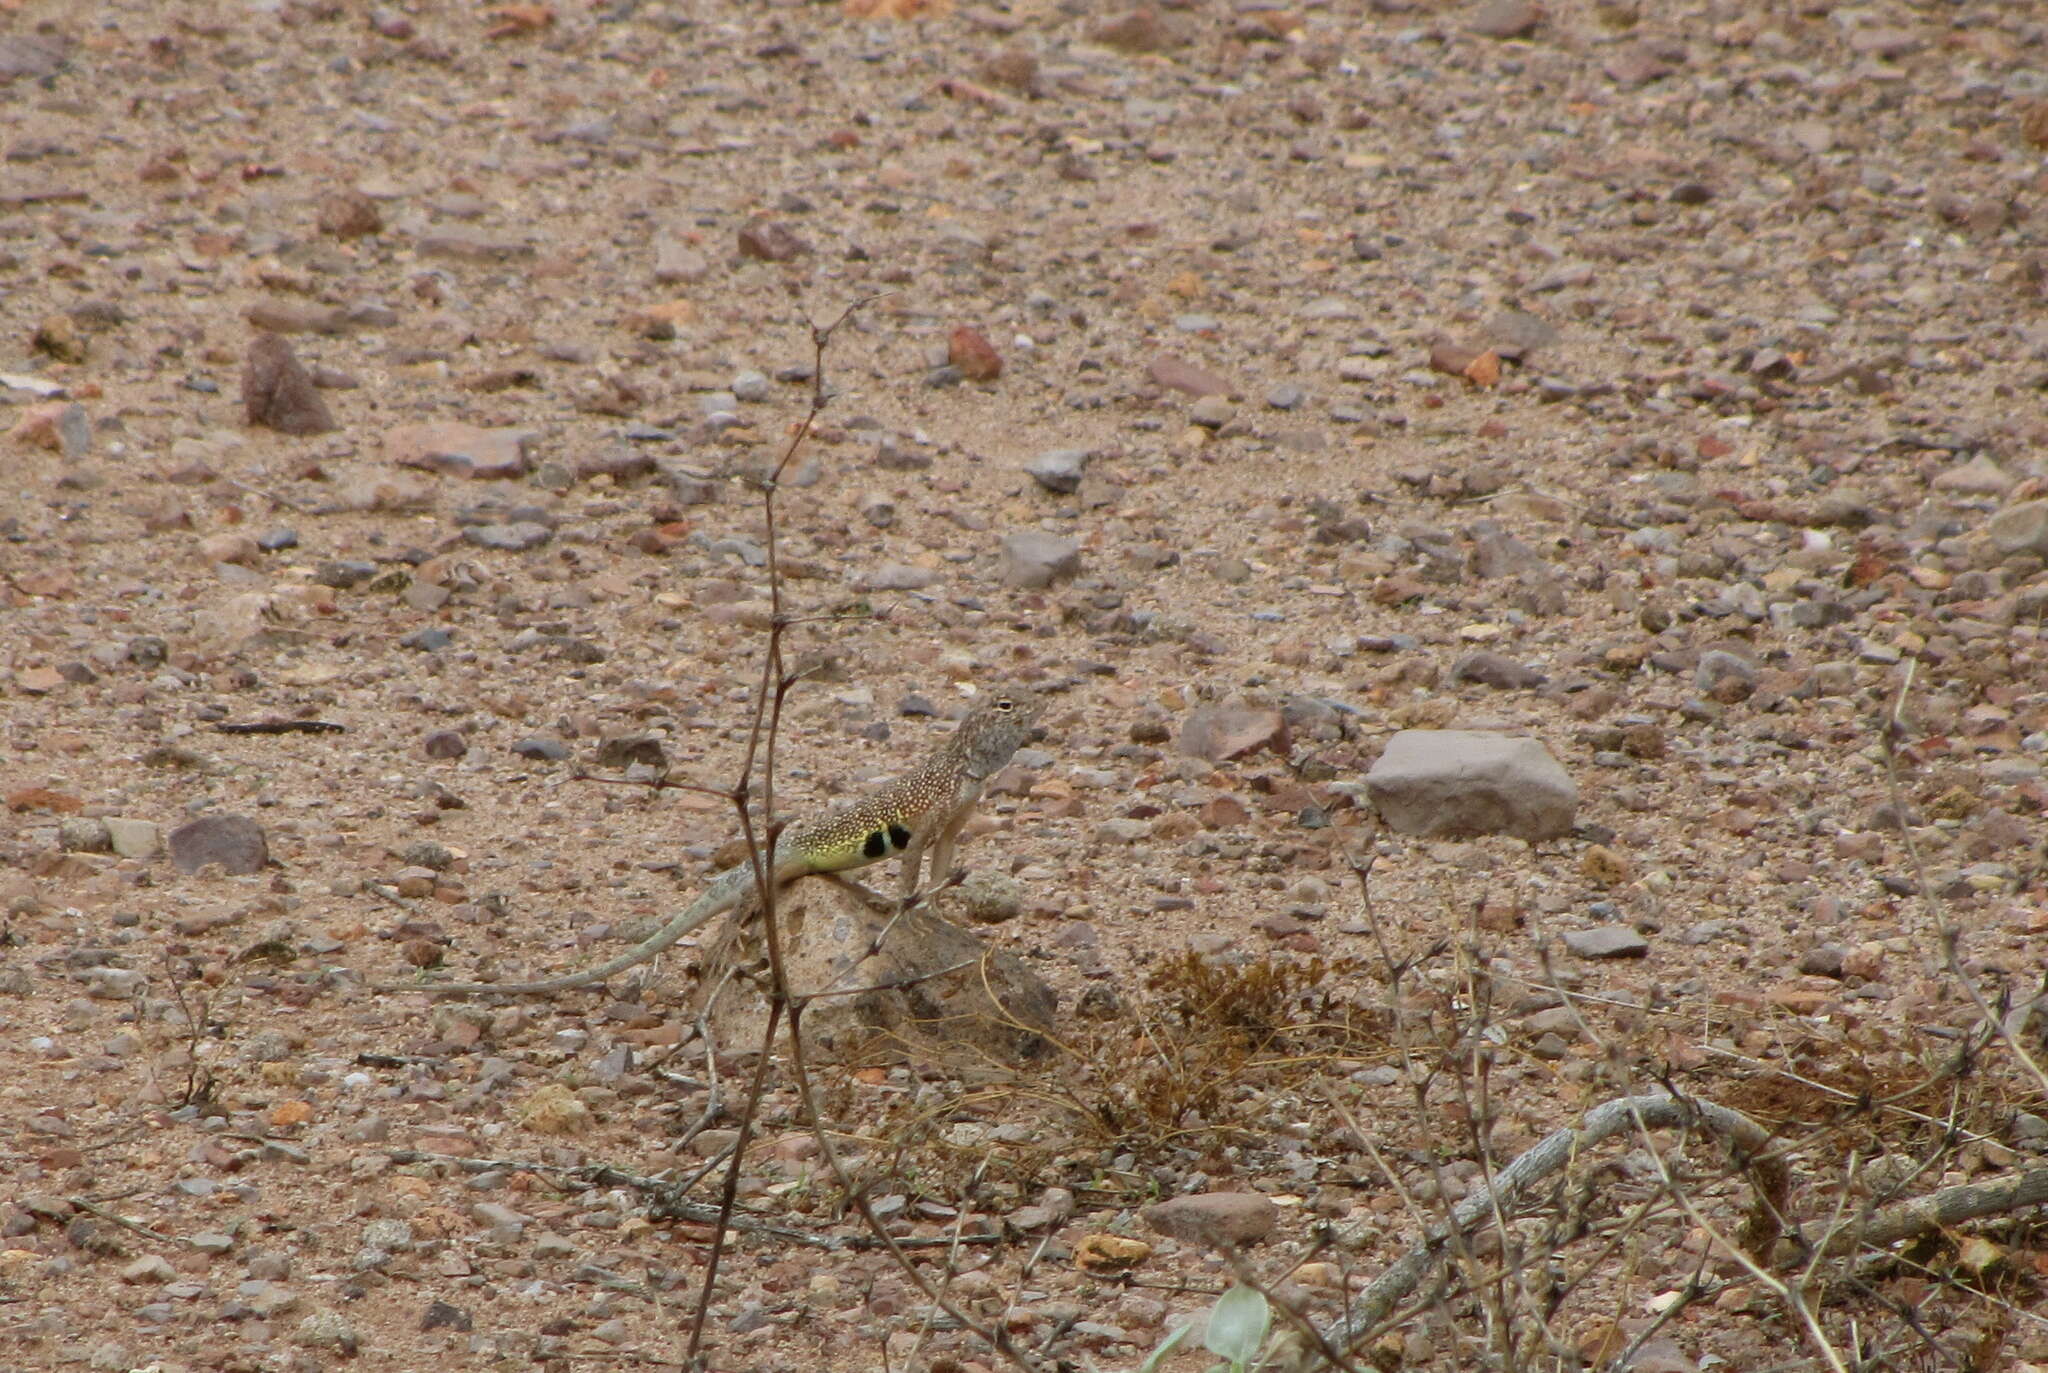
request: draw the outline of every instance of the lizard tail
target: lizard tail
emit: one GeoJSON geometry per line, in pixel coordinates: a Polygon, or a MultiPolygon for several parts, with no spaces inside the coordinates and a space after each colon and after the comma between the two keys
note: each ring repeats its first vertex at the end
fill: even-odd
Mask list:
{"type": "Polygon", "coordinates": [[[695,902],[646,940],[603,964],[553,978],[523,983],[421,984],[381,984],[374,989],[381,992],[411,991],[443,996],[494,994],[538,994],[575,988],[601,982],[627,969],[656,957],[703,923],[737,904],[754,885],[752,866],[745,863],[726,872],[712,882],[695,902]]]}

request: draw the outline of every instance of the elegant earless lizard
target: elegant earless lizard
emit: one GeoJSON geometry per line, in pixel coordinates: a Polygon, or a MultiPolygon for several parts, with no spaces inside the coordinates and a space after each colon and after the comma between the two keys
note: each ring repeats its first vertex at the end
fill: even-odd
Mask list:
{"type": "MultiPolygon", "coordinates": [[[[1001,685],[988,690],[941,748],[921,765],[871,794],[820,819],[786,828],[778,841],[768,876],[778,889],[803,876],[844,872],[899,855],[901,860],[900,894],[906,900],[917,891],[923,858],[928,852],[933,882],[949,878],[958,833],[979,802],[987,780],[1007,764],[1019,746],[1033,737],[1040,704],[1034,691],[1017,685],[1001,685]]],[[[642,943],[606,962],[584,970],[534,982],[458,984],[401,983],[378,986],[379,991],[424,991],[435,995],[526,994],[560,991],[599,982],[655,957],[713,917],[743,905],[757,890],[753,864],[745,861],[717,875],[697,900],[642,943]]]]}

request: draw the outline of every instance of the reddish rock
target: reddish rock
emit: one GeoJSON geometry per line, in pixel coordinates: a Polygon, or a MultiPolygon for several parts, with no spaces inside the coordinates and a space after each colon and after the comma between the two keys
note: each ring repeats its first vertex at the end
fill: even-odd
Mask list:
{"type": "Polygon", "coordinates": [[[1218,375],[1204,368],[1169,355],[1157,358],[1148,367],[1148,378],[1156,385],[1197,398],[1209,396],[1229,396],[1233,390],[1230,384],[1218,375]]]}
{"type": "Polygon", "coordinates": [[[1278,709],[1231,704],[1200,708],[1191,713],[1182,729],[1178,747],[1180,751],[1213,763],[1239,759],[1265,747],[1284,757],[1290,745],[1289,734],[1284,717],[1278,709]]]}
{"type": "Polygon", "coordinates": [[[738,232],[738,249],[743,256],[763,261],[783,262],[811,252],[810,246],[785,225],[762,216],[749,221],[738,232]]]}
{"type": "Polygon", "coordinates": [[[533,436],[530,430],[514,428],[484,429],[458,422],[442,421],[397,426],[384,436],[386,455],[401,465],[481,480],[514,479],[528,471],[527,449],[533,436]]]}
{"type": "Polygon", "coordinates": [[[948,341],[948,361],[969,380],[981,382],[992,381],[1001,375],[1004,363],[1001,356],[985,336],[970,326],[962,325],[952,329],[948,341]]]}

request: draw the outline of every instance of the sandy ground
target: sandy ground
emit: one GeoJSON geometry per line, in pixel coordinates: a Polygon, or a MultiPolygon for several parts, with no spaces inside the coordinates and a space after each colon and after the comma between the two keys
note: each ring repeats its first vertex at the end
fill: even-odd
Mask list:
{"type": "MultiPolygon", "coordinates": [[[[722,1137],[686,1012],[687,956],[626,1001],[587,991],[495,1008],[372,992],[422,956],[507,978],[593,963],[696,890],[734,827],[718,799],[577,781],[615,737],[654,735],[679,777],[724,785],[741,757],[767,594],[761,501],[739,478],[775,462],[810,398],[810,327],[862,302],[825,353],[830,400],[777,501],[793,657],[821,668],[792,698],[777,789],[798,812],[856,792],[930,750],[977,683],[1019,675],[1050,691],[1049,734],[995,790],[964,857],[1016,881],[1016,918],[982,929],[1061,993],[1063,1037],[1146,1047],[1144,980],[1180,952],[1321,967],[1331,1006],[1384,1009],[1386,957],[1419,959],[1405,1003],[1431,1033],[1491,1020],[1491,1158],[1660,1073],[1798,1134],[1871,1085],[1915,1080],[1975,1024],[1912,883],[1903,819],[1988,994],[2039,977],[2048,728],[2048,311],[2048,22],[2028,4],[1633,4],[987,5],[897,19],[815,4],[0,4],[0,899],[0,1367],[656,1366],[680,1359],[708,1233],[576,1168],[686,1169],[722,1137]],[[1533,734],[1579,786],[1575,832],[1559,841],[1366,839],[1358,783],[1396,729],[1445,725],[1533,734]],[[305,434],[247,423],[243,366],[258,326],[281,333],[333,423],[305,434]],[[250,875],[181,870],[163,841],[209,814],[253,820],[267,857],[250,875]],[[1182,727],[1211,705],[1286,724],[1238,758],[1193,757],[1182,727]],[[1896,796],[1877,741],[1907,682],[1896,796]],[[1378,940],[1344,868],[1372,846],[1378,940]],[[1579,957],[1561,939],[1623,932],[1626,957],[1579,957]],[[1019,564],[1004,542],[1036,530],[1065,561],[1019,564]],[[220,733],[262,720],[322,720],[340,732],[220,733]],[[1591,997],[1589,1037],[1543,987],[1591,997]]],[[[1291,1289],[1316,1314],[1415,1228],[1382,1163],[1425,1200],[1480,1177],[1470,1111],[1439,1084],[1421,1109],[1386,1050],[1276,1085],[1255,1073],[1176,1140],[1038,1107],[1116,1096],[1105,1059],[1036,1070],[1044,1090],[987,1098],[932,1068],[820,1074],[827,1113],[905,1237],[1009,1231],[953,1256],[958,1300],[1041,1356],[1128,1368],[1230,1271],[1136,1215],[1173,1192],[1262,1191],[1281,1203],[1253,1270],[1278,1282],[1326,1220],[1362,1227],[1291,1289]],[[1157,1246],[1128,1282],[1086,1274],[1075,1247],[1105,1233],[1157,1246]]],[[[745,1234],[725,1262],[708,1335],[719,1369],[998,1366],[970,1336],[940,1328],[891,1259],[745,1234]]],[[[1946,1088],[1802,1149],[1823,1178],[1849,1150],[1936,1159],[1927,1186],[2042,1162],[2039,1091],[1994,1089],[2003,1059],[1967,1089],[1968,1129],[1942,1141],[1946,1088]]],[[[2012,1237],[2014,1285],[1998,1301],[1951,1293],[1924,1343],[1880,1304],[1831,1311],[1868,1320],[1897,1368],[1987,1347],[1997,1368],[2046,1361],[2038,1249],[2012,1237]]],[[[1551,1327],[1567,1346],[1639,1330],[1707,1245],[1682,1215],[1586,1282],[1551,1327]]],[[[778,1077],[741,1190],[750,1207],[819,1236],[856,1235],[778,1077]]],[[[1764,1296],[1738,1288],[1660,1333],[1660,1369],[1795,1366],[1814,1354],[1764,1296]]],[[[1472,1322],[1420,1321],[1389,1359],[1478,1368],[1472,1322]]],[[[1639,1148],[1614,1186],[1654,1192],[1639,1148]]],[[[268,421],[312,428],[304,394],[268,421]]],[[[1719,1217],[1741,1189],[1701,1182],[1719,1217]]]]}

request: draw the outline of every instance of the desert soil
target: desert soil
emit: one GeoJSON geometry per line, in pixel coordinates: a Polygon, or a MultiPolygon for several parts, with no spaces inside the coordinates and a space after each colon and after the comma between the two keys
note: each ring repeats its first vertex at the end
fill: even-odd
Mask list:
{"type": "MultiPolygon", "coordinates": [[[[975,928],[1052,983],[1075,1057],[993,1087],[931,1064],[817,1072],[830,1124],[901,1235],[1006,1234],[952,1256],[954,1298],[1038,1355],[1124,1369],[1231,1279],[1222,1259],[1146,1227],[1138,1208],[1173,1193],[1264,1192],[1279,1219],[1246,1262],[1316,1316],[1394,1257],[1424,1210],[1503,1161],[1595,1101],[1669,1080],[1797,1134],[1871,1084],[1914,1080],[1977,1024],[1936,938],[1937,908],[1958,927],[1963,974],[2024,1000],[2042,971],[2048,559],[2048,13],[2028,3],[1644,3],[976,4],[899,16],[818,4],[621,0],[523,5],[0,1],[0,897],[0,1367],[654,1366],[679,1361],[709,1232],[579,1168],[684,1174],[732,1130],[745,1055],[721,1057],[717,1113],[688,1014],[688,947],[647,978],[516,1005],[437,1004],[367,985],[414,974],[526,976],[594,962],[696,890],[735,828],[718,797],[615,785],[623,736],[652,736],[678,778],[725,786],[740,762],[768,613],[760,471],[776,462],[812,397],[812,328],[859,304],[824,352],[827,404],[776,497],[791,658],[815,665],[784,721],[777,794],[797,812],[855,793],[931,749],[978,684],[1018,676],[1047,690],[1049,735],[999,781],[963,856],[1017,884],[1008,920],[975,928]],[[1387,1043],[1275,1086],[1252,1070],[1184,1134],[1047,1107],[1116,1096],[1085,1044],[1157,1047],[1146,979],[1188,948],[1230,966],[1317,958],[1330,1005],[1383,1016],[1394,958],[1418,1031],[1493,1057],[1484,1128],[1438,1077],[1422,1110],[1387,1043]],[[1554,842],[1370,834],[1359,784],[1392,733],[1440,726],[1538,737],[1579,787],[1575,830],[1554,842]],[[1075,1251],[1105,1233],[1154,1246],[1127,1282],[1084,1272],[1075,1251]],[[171,833],[202,816],[246,816],[265,845],[253,872],[234,827],[168,847],[171,833]],[[1199,757],[1185,725],[1212,708],[1230,747],[1199,757]],[[223,733],[260,721],[327,721],[338,732],[223,733]],[[1346,862],[1375,851],[1370,920],[1346,862]],[[1287,1278],[1328,1221],[1346,1238],[1287,1278]],[[1942,905],[1918,900],[1908,836],[1942,905]],[[1897,709],[1898,791],[1880,744],[1897,709]]],[[[969,1335],[940,1326],[887,1256],[744,1232],[726,1257],[707,1333],[718,1369],[1002,1366],[969,1335]]],[[[1873,1149],[1936,1154],[1928,1187],[2041,1164],[2048,1109],[1993,1055],[1963,1135],[1942,1137],[1946,1089],[1868,1124],[1873,1149]]],[[[2036,1249],[2011,1236],[2016,1280],[2000,1300],[1951,1293],[1923,1343],[1870,1293],[1839,1297],[1917,1367],[2006,1328],[1989,1367],[2048,1361],[2036,1249]]],[[[755,1213],[821,1238],[857,1235],[778,1069],[740,1192],[755,1213]]],[[[1705,1232],[1670,1213],[1554,1320],[1565,1345],[1638,1331],[1699,1264],[1705,1232]]],[[[1658,1332],[1656,1368],[1801,1366],[1815,1354],[1765,1292],[1736,1285],[1658,1332]]],[[[1438,1314],[1380,1353],[1419,1367],[1478,1367],[1477,1325],[1438,1314]]],[[[1823,1178],[1860,1137],[1833,1132],[1799,1154],[1823,1178]]],[[[1640,1148],[1613,1185],[1653,1194],[1640,1148]]],[[[1705,1205],[1731,1224],[1742,1189],[1717,1184],[1705,1205]]]]}

